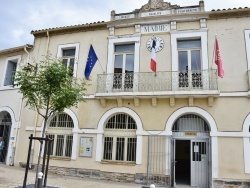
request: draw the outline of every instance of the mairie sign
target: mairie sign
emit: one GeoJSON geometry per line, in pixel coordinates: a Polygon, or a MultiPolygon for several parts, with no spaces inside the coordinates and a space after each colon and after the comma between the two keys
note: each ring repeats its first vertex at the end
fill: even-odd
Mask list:
{"type": "Polygon", "coordinates": [[[165,32],[169,32],[170,30],[170,24],[161,24],[159,25],[147,25],[141,26],[141,33],[145,34],[146,33],[156,33],[165,32]]]}

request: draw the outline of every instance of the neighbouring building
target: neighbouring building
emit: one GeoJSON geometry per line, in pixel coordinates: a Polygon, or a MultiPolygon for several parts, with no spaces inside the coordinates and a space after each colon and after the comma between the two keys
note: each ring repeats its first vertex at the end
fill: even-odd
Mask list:
{"type": "MultiPolygon", "coordinates": [[[[64,113],[53,115],[47,125],[46,135],[54,139],[51,153],[50,171],[61,174],[102,179],[111,179],[115,181],[134,182],[143,185],[152,183],[163,187],[183,185],[194,187],[250,187],[250,89],[249,85],[250,61],[250,8],[246,7],[223,10],[205,11],[204,1],[199,1],[199,5],[183,7],[159,0],[149,0],[147,4],[129,13],[118,13],[111,11],[111,21],[31,31],[34,36],[34,44],[4,50],[0,51],[0,135],[3,139],[4,146],[0,151],[0,162],[18,166],[26,163],[30,135],[41,136],[43,121],[37,113],[27,108],[17,87],[13,87],[13,75],[20,63],[30,63],[39,62],[49,51],[54,57],[61,58],[68,68],[72,68],[74,77],[83,78],[90,45],[92,44],[98,59],[91,74],[85,102],[80,103],[78,108],[65,109],[64,113]],[[215,35],[217,36],[225,74],[223,78],[218,77],[218,68],[215,62],[215,35]],[[156,72],[152,71],[150,65],[151,57],[154,53],[156,58],[156,72]],[[156,49],[151,49],[154,43],[156,49]]],[[[37,163],[39,143],[35,142],[32,148],[32,165],[37,163]]]]}

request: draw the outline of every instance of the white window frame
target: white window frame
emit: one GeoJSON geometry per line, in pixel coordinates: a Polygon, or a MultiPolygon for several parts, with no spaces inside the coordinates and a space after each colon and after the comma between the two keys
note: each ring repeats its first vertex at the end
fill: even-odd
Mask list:
{"type": "Polygon", "coordinates": [[[80,44],[78,43],[74,43],[70,44],[62,44],[58,46],[57,54],[57,58],[62,58],[63,54],[63,50],[71,49],[75,49],[75,57],[74,68],[73,77],[77,77],[78,60],[79,52],[80,44]]]}
{"type": "Polygon", "coordinates": [[[248,66],[248,70],[250,70],[250,30],[246,30],[244,31],[245,35],[245,39],[246,47],[247,58],[248,66]]]}
{"type": "MultiPolygon", "coordinates": [[[[133,43],[135,44],[134,57],[134,72],[135,74],[139,72],[140,60],[140,49],[141,37],[137,35],[135,36],[125,37],[119,38],[117,37],[113,38],[109,38],[108,51],[108,59],[107,70],[107,74],[113,74],[114,72],[114,59],[115,49],[115,45],[129,44],[133,43]]],[[[136,76],[134,76],[133,89],[133,91],[138,91],[138,80],[136,76]]],[[[110,83],[106,85],[106,90],[111,93],[113,84],[110,84],[110,83]]]]}
{"type": "Polygon", "coordinates": [[[6,74],[7,69],[9,61],[17,61],[17,64],[16,71],[20,70],[19,69],[19,67],[21,60],[22,55],[18,55],[16,56],[12,56],[7,58],[5,64],[4,72],[3,74],[2,85],[2,89],[10,89],[14,87],[11,85],[4,86],[4,85],[6,74]]]}
{"type": "Polygon", "coordinates": [[[142,142],[143,128],[142,123],[140,118],[134,111],[130,109],[125,107],[120,107],[122,108],[115,108],[111,109],[104,114],[101,118],[98,124],[97,136],[96,147],[96,160],[97,162],[101,162],[102,158],[103,145],[104,137],[104,128],[106,124],[106,121],[112,116],[117,113],[125,113],[129,115],[135,120],[137,128],[136,135],[137,140],[136,151],[136,163],[137,165],[142,164],[142,142]]]}
{"type": "MultiPolygon", "coordinates": [[[[79,129],[79,122],[75,113],[69,109],[64,109],[64,111],[63,112],[69,115],[72,119],[74,124],[74,128],[71,129],[71,133],[73,134],[73,140],[72,149],[72,153],[71,160],[76,160],[77,155],[76,155],[78,151],[77,145],[78,141],[79,134],[83,132],[79,129]]],[[[46,134],[47,134],[49,124],[47,124],[48,126],[46,126],[46,134]]],[[[44,124],[44,120],[41,124],[41,131],[44,124]]],[[[49,120],[48,123],[50,122],[49,120]]],[[[52,133],[51,131],[50,133],[52,133]]],[[[41,134],[42,136],[42,133],[41,134]]]]}
{"type": "MultiPolygon", "coordinates": [[[[48,122],[48,127],[46,133],[46,135],[54,135],[53,147],[53,151],[51,157],[56,158],[70,158],[72,157],[73,147],[73,141],[72,139],[71,156],[69,157],[65,156],[65,151],[67,146],[66,145],[66,137],[71,134],[73,139],[73,135],[72,130],[73,132],[74,127],[70,128],[64,127],[50,127],[51,121],[52,119],[58,115],[57,113],[57,115],[53,115],[48,122]],[[63,137],[64,135],[64,143],[63,152],[63,156],[57,156],[55,155],[56,151],[57,143],[57,137],[62,135],[63,137]]],[[[71,118],[73,124],[74,126],[74,122],[70,115],[64,112],[63,113],[67,115],[71,118]]],[[[58,124],[58,119],[56,121],[58,124]]]]}
{"type": "Polygon", "coordinates": [[[244,157],[245,173],[246,173],[250,174],[250,134],[249,130],[250,126],[250,113],[246,118],[243,125],[243,131],[244,137],[243,137],[244,153],[244,157]]]}
{"type": "MultiPolygon", "coordinates": [[[[103,141],[102,159],[104,161],[120,162],[129,163],[134,163],[136,162],[136,158],[135,161],[127,161],[127,147],[128,139],[131,138],[136,138],[136,133],[137,129],[136,130],[132,129],[132,130],[125,128],[127,129],[115,129],[117,128],[112,129],[106,128],[107,123],[113,116],[121,114],[131,117],[133,119],[129,114],[120,113],[116,113],[108,119],[104,127],[104,138],[107,137],[109,137],[113,139],[112,148],[112,158],[111,160],[105,159],[103,159],[105,143],[105,141],[103,141]],[[123,161],[116,160],[116,146],[118,142],[117,139],[119,138],[124,138],[124,151],[123,155],[124,159],[123,161]],[[121,134],[122,131],[122,136],[121,134]]],[[[137,128],[137,126],[135,120],[134,120],[136,127],[137,128]]]]}
{"type": "MultiPolygon", "coordinates": [[[[178,40],[189,39],[195,39],[199,38],[201,41],[201,70],[207,70],[209,69],[208,56],[208,44],[207,35],[208,29],[202,29],[198,30],[194,30],[176,31],[172,31],[170,32],[171,34],[172,60],[172,72],[178,72],[179,70],[178,52],[177,43],[178,40]]],[[[178,86],[178,84],[176,84],[172,86],[172,87],[177,90],[178,86]]],[[[206,85],[204,85],[204,89],[208,89],[206,85]]],[[[176,80],[172,83],[178,83],[178,81],[176,80]]],[[[174,78],[177,79],[178,79],[178,77],[174,78]]],[[[207,78],[203,78],[206,79],[207,81],[207,78]]]]}

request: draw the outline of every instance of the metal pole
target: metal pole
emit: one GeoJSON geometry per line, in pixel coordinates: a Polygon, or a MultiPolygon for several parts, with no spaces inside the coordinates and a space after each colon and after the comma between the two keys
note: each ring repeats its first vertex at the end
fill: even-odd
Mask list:
{"type": "Polygon", "coordinates": [[[38,181],[37,188],[42,188],[42,184],[43,174],[44,173],[40,172],[38,174],[38,181]]]}
{"type": "Polygon", "coordinates": [[[150,141],[151,137],[149,134],[148,139],[148,156],[147,169],[147,186],[149,183],[149,169],[150,163],[149,165],[150,161],[150,148],[151,150],[150,145],[150,141]]]}
{"type": "Polygon", "coordinates": [[[31,134],[29,138],[30,139],[29,143],[29,147],[27,161],[26,166],[25,175],[23,183],[23,188],[26,188],[26,186],[28,171],[29,165],[30,155],[32,143],[33,134],[31,134]]]}
{"type": "Polygon", "coordinates": [[[47,161],[45,174],[44,179],[44,187],[48,186],[47,185],[47,177],[49,164],[50,156],[51,143],[53,140],[48,139],[47,143],[48,142],[47,158],[47,161]]]}
{"type": "Polygon", "coordinates": [[[44,149],[43,161],[42,166],[42,172],[44,175],[45,162],[47,151],[47,142],[48,136],[46,136],[45,144],[44,149]]]}

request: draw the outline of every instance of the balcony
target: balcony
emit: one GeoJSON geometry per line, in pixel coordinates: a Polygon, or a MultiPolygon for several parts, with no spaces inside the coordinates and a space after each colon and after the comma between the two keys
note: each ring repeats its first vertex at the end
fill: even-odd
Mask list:
{"type": "Polygon", "coordinates": [[[200,97],[206,98],[215,97],[219,95],[218,86],[218,82],[217,77],[216,70],[205,70],[201,71],[195,71],[173,72],[161,72],[153,73],[155,72],[141,73],[127,73],[123,74],[119,73],[98,75],[97,84],[96,97],[102,99],[110,99],[141,98],[149,98],[153,99],[162,98],[202,98],[200,97]]]}

